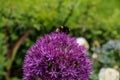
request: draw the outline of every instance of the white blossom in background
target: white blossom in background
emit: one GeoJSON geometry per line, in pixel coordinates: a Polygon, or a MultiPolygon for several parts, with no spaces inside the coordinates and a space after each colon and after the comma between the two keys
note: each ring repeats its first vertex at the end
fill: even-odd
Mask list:
{"type": "Polygon", "coordinates": [[[80,37],[76,39],[78,44],[81,46],[83,46],[88,50],[89,49],[89,45],[86,39],[82,37],[80,37]]]}
{"type": "Polygon", "coordinates": [[[98,58],[98,54],[97,53],[93,53],[92,57],[93,59],[97,59],[98,58]]]}
{"type": "Polygon", "coordinates": [[[100,71],[98,77],[99,75],[99,80],[120,80],[120,75],[118,71],[112,68],[102,68],[100,71]]]}

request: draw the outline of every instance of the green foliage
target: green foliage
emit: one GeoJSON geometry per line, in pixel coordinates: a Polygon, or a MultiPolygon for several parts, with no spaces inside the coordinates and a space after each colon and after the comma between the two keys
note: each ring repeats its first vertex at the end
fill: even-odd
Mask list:
{"type": "Polygon", "coordinates": [[[119,67],[117,68],[119,72],[120,71],[120,67],[119,69],[120,63],[120,41],[118,40],[109,40],[109,41],[101,46],[96,47],[92,47],[92,51],[98,55],[97,60],[96,58],[96,62],[93,62],[93,69],[94,71],[91,77],[92,80],[93,80],[95,75],[96,76],[98,77],[98,73],[101,68],[104,67],[110,67],[115,68],[115,66],[119,67]]]}
{"type": "MultiPolygon", "coordinates": [[[[118,0],[0,0],[0,80],[5,78],[6,74],[6,66],[8,66],[8,63],[9,59],[7,57],[8,53],[8,49],[13,50],[11,49],[15,50],[12,52],[16,55],[12,55],[12,61],[9,65],[12,65],[10,70],[12,71],[11,75],[9,76],[14,80],[18,80],[17,78],[21,79],[22,75],[22,64],[24,56],[27,50],[36,40],[39,36],[42,36],[51,32],[55,30],[55,28],[61,25],[65,25],[69,26],[71,32],[70,35],[76,37],[83,36],[87,39],[91,46],[94,40],[99,40],[100,43],[103,44],[110,39],[119,39],[120,37],[120,22],[119,24],[120,18],[120,1],[118,0]],[[22,39],[20,44],[17,43],[18,46],[13,47],[17,41],[24,35],[24,33],[28,31],[29,29],[31,32],[27,38],[26,36],[23,40],[22,39]],[[19,73],[19,75],[16,74],[19,73]]],[[[107,65],[111,66],[115,64],[118,64],[118,62],[114,61],[110,64],[108,63],[115,57],[110,57],[106,55],[108,53],[104,52],[102,53],[107,53],[100,56],[100,63],[97,65],[109,64],[107,65]],[[107,58],[108,62],[104,64],[104,62],[107,58]],[[106,57],[102,60],[101,57],[106,57]]],[[[112,54],[109,56],[115,56],[113,53],[115,52],[111,50],[110,54],[112,54]]],[[[97,71],[98,70],[94,70],[95,75],[97,71]]],[[[93,79],[96,79],[94,75],[90,76],[95,78],[93,79]]],[[[107,47],[103,47],[103,49],[105,48],[107,47]]],[[[97,50],[101,50],[101,47],[100,49],[97,50]]]]}
{"type": "Polygon", "coordinates": [[[95,51],[99,54],[98,58],[99,62],[100,62],[106,66],[111,66],[112,68],[115,64],[116,65],[120,66],[120,62],[119,64],[120,60],[119,61],[120,56],[120,44],[119,40],[111,40],[109,41],[100,48],[99,47],[99,52],[95,51]]]}

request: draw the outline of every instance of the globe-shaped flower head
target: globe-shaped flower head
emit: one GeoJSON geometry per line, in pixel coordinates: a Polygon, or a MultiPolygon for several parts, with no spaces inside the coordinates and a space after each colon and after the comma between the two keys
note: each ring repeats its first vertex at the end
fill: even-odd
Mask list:
{"type": "Polygon", "coordinates": [[[75,38],[71,38],[67,35],[63,33],[52,33],[50,34],[45,36],[38,39],[34,45],[27,51],[24,61],[23,66],[23,71],[24,77],[23,75],[23,80],[58,80],[88,80],[89,76],[91,72],[91,61],[87,58],[86,49],[85,51],[84,47],[80,46],[76,43],[76,39],[75,38]]]}

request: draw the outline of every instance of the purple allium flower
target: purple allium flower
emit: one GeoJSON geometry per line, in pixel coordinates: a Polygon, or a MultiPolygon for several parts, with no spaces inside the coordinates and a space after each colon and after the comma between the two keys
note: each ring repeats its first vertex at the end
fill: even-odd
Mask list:
{"type": "Polygon", "coordinates": [[[71,38],[67,35],[63,33],[52,33],[50,34],[45,36],[38,39],[34,45],[28,50],[24,60],[23,67],[23,71],[24,77],[23,75],[23,80],[38,80],[38,77],[41,80],[88,80],[90,74],[92,70],[91,69],[91,61],[87,58],[86,49],[85,51],[84,47],[80,46],[76,43],[76,39],[75,38],[71,38]]]}

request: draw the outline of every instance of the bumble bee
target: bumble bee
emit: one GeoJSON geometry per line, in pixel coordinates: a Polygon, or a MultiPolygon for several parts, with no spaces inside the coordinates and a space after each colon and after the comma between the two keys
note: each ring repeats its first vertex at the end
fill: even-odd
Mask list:
{"type": "Polygon", "coordinates": [[[70,34],[68,33],[70,32],[68,27],[67,26],[63,26],[63,25],[59,27],[54,31],[57,32],[62,32],[66,34],[70,34]]]}

